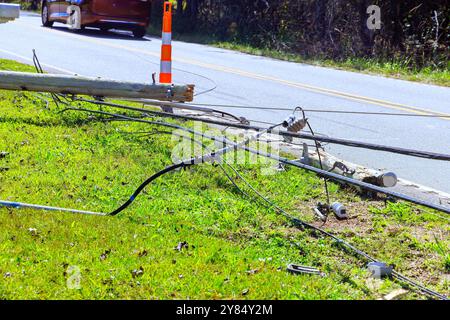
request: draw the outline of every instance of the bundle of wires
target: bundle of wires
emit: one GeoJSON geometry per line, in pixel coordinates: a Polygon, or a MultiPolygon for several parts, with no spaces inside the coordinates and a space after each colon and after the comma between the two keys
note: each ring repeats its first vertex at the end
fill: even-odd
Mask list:
{"type": "MultiPolygon", "coordinates": [[[[145,180],[123,204],[108,214],[71,209],[27,204],[18,202],[0,201],[0,205],[16,208],[24,207],[47,210],[53,210],[92,215],[105,215],[114,216],[120,213],[131,205],[146,186],[167,173],[183,168],[206,162],[213,162],[219,157],[227,152],[242,149],[266,157],[274,159],[282,163],[315,172],[324,178],[326,190],[326,177],[346,182],[370,190],[429,207],[446,213],[450,213],[448,208],[436,205],[382,188],[335,174],[330,172],[293,161],[285,158],[251,149],[247,144],[252,140],[259,140],[262,134],[269,132],[281,124],[274,124],[267,128],[252,127],[244,124],[226,123],[219,121],[212,121],[200,120],[209,123],[224,124],[234,127],[243,127],[249,129],[257,130],[257,133],[241,142],[237,143],[230,141],[225,137],[220,138],[209,136],[191,129],[174,124],[160,121],[152,121],[120,114],[110,113],[103,111],[69,107],[62,111],[71,111],[86,112],[106,116],[110,116],[112,120],[131,121],[144,123],[167,127],[174,129],[180,129],[188,133],[225,143],[226,147],[209,153],[191,158],[168,166],[145,180]]],[[[342,239],[323,229],[308,223],[290,214],[256,190],[251,184],[240,175],[236,169],[227,163],[239,177],[264,203],[269,210],[273,210],[288,219],[292,224],[303,229],[310,229],[334,240],[342,246],[368,261],[377,261],[376,259],[342,239]]],[[[431,297],[439,299],[447,299],[447,297],[423,286],[393,270],[392,276],[401,282],[413,287],[431,297]]],[[[188,117],[160,112],[91,100],[79,99],[81,101],[121,108],[140,112],[157,116],[192,119],[188,117]]],[[[442,160],[450,160],[450,156],[410,150],[387,148],[388,150],[420,157],[442,160]]],[[[291,134],[292,136],[312,138],[318,150],[318,140],[325,138],[316,136],[308,122],[312,136],[291,134]]],[[[221,165],[224,172],[233,184],[240,189],[242,193],[248,196],[227,173],[221,165]]],[[[56,104],[61,101],[58,96],[52,96],[56,104]]],[[[35,64],[37,69],[42,71],[37,60],[35,64]]],[[[329,138],[330,141],[336,142],[336,140],[329,138]]],[[[327,200],[329,201],[327,191],[327,200]]],[[[288,136],[289,134],[281,133],[288,136]]]]}

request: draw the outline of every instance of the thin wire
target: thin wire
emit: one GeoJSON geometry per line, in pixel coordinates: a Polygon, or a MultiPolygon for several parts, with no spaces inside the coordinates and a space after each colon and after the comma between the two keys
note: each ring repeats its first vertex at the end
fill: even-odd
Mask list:
{"type": "MultiPolygon", "coordinates": [[[[305,222],[291,215],[261,194],[247,182],[246,182],[262,199],[276,209],[286,217],[290,219],[295,225],[306,227],[312,229],[332,238],[349,249],[371,261],[375,261],[377,260],[364,252],[358,249],[344,240],[320,228],[305,222]]],[[[158,177],[173,170],[196,163],[192,161],[190,162],[183,162],[168,167],[159,172],[148,179],[137,189],[126,203],[111,213],[111,215],[115,215],[128,206],[135,198],[138,193],[149,183],[158,177]]],[[[398,273],[399,272],[393,271],[393,276],[400,280],[416,287],[423,292],[434,297],[438,297],[440,299],[447,299],[447,297],[431,290],[398,273]]],[[[108,114],[106,112],[96,111],[90,111],[104,114],[108,114]]],[[[86,110],[78,110],[82,112],[86,110]]],[[[143,121],[145,120],[135,119],[138,120],[143,121]]],[[[172,127],[174,125],[168,125],[172,127]]],[[[200,157],[203,159],[204,156],[200,157]]]]}
{"type": "MultiPolygon", "coordinates": [[[[428,159],[450,161],[450,155],[431,152],[408,149],[403,148],[386,146],[337,138],[332,138],[321,136],[312,137],[311,135],[299,133],[294,133],[287,131],[278,131],[279,135],[310,140],[317,140],[321,142],[325,142],[359,148],[381,151],[428,159]]],[[[210,119],[203,119],[182,115],[155,111],[116,104],[103,102],[93,102],[93,103],[140,112],[145,112],[159,116],[198,121],[223,126],[259,131],[266,130],[266,128],[238,123],[233,123],[210,119]]]]}
{"type": "MultiPolygon", "coordinates": [[[[435,113],[430,115],[418,114],[410,114],[383,112],[374,112],[352,111],[341,110],[313,109],[303,109],[307,112],[328,113],[344,114],[363,115],[392,116],[409,117],[445,118],[450,118],[450,115],[446,114],[441,114],[437,112],[427,111],[431,113],[435,113]]],[[[291,108],[269,107],[250,106],[236,105],[214,104],[190,103],[191,105],[206,106],[212,106],[228,108],[245,109],[267,110],[286,111],[291,111],[291,108]]],[[[178,70],[187,73],[203,78],[213,83],[213,87],[209,89],[193,95],[198,96],[215,90],[219,85],[212,79],[203,75],[193,72],[178,68],[173,68],[174,70],[178,70]]],[[[136,53],[132,52],[136,56],[142,60],[152,64],[160,64],[157,62],[151,61],[146,58],[141,56],[136,53]]]]}
{"type": "MultiPolygon", "coordinates": [[[[32,50],[33,54],[33,63],[35,68],[37,72],[43,74],[44,72],[36,53],[35,49],[32,50]]],[[[53,93],[50,93],[52,99],[56,105],[58,107],[59,107],[59,103],[63,103],[63,104],[67,105],[67,103],[65,103],[59,99],[58,95],[53,93]]]]}
{"type": "MultiPolygon", "coordinates": [[[[245,140],[231,146],[227,146],[206,155],[196,156],[191,158],[169,166],[156,173],[143,182],[134,192],[127,201],[126,201],[119,207],[111,212],[109,215],[114,216],[118,214],[124,210],[133,203],[136,198],[143,190],[146,186],[165,174],[180,168],[184,168],[201,163],[210,161],[215,163],[215,159],[221,155],[233,150],[236,150],[241,147],[247,144],[254,139],[258,139],[261,135],[268,131],[273,129],[277,126],[283,125],[280,123],[268,128],[264,131],[255,133],[255,135],[245,139],[245,140]]],[[[74,111],[90,111],[85,109],[82,109],[68,108],[62,111],[62,112],[70,110],[74,111]]],[[[90,110],[91,113],[108,114],[107,112],[90,110]]],[[[126,119],[132,120],[133,118],[128,117],[119,115],[112,115],[126,119]]]]}
{"type": "MultiPolygon", "coordinates": [[[[450,208],[416,198],[410,196],[368,183],[327,171],[308,165],[275,155],[261,151],[252,149],[245,146],[241,148],[249,152],[276,160],[280,162],[313,172],[320,176],[324,176],[328,178],[356,186],[366,190],[383,194],[407,201],[416,204],[440,211],[447,214],[450,214],[450,208]]],[[[230,144],[232,142],[225,138],[230,144]]]]}
{"type": "MultiPolygon", "coordinates": [[[[382,112],[356,111],[338,110],[316,109],[304,109],[305,112],[320,113],[331,113],[342,114],[365,115],[392,116],[409,117],[414,117],[437,118],[450,118],[450,114],[442,114],[437,112],[431,111],[426,111],[434,114],[410,114],[402,113],[382,112]]],[[[250,106],[238,105],[215,104],[211,103],[196,103],[190,102],[189,105],[202,106],[210,106],[227,108],[244,109],[264,110],[281,111],[291,111],[291,108],[273,107],[250,106]]]]}
{"type": "MultiPolygon", "coordinates": [[[[211,88],[198,93],[194,94],[194,96],[198,96],[204,94],[214,91],[218,86],[216,82],[212,79],[206,76],[193,72],[178,68],[173,68],[171,69],[194,75],[200,77],[209,81],[213,84],[213,87],[211,88]]],[[[157,65],[161,64],[159,62],[155,62],[148,59],[134,52],[130,52],[133,54],[137,57],[146,62],[152,64],[157,65]]]]}
{"type": "MultiPolygon", "coordinates": [[[[320,169],[323,170],[323,165],[321,155],[319,148],[320,146],[319,142],[315,138],[315,134],[307,118],[306,117],[305,112],[302,107],[297,107],[294,109],[294,113],[298,110],[302,111],[303,119],[307,125],[311,134],[314,138],[314,142],[319,161],[320,169]]],[[[327,208],[330,208],[330,199],[328,186],[327,179],[326,177],[323,177],[324,187],[326,195],[327,203],[327,208]]]]}
{"type": "MultiPolygon", "coordinates": [[[[335,236],[332,234],[320,228],[305,222],[295,217],[288,213],[266,197],[264,196],[249,183],[233,166],[222,159],[251,190],[258,196],[266,202],[270,206],[264,205],[269,209],[274,209],[296,224],[319,232],[334,239],[339,243],[349,248],[354,252],[362,256],[370,261],[378,261],[366,253],[358,249],[344,240],[335,236]]],[[[110,215],[115,215],[119,213],[131,203],[139,192],[148,184],[147,181],[154,181],[155,177],[158,177],[166,173],[182,166],[181,162],[180,164],[171,166],[159,172],[146,181],[146,183],[140,186],[129,200],[117,210],[113,211],[110,215]]],[[[401,281],[408,283],[410,286],[414,286],[424,293],[440,299],[447,299],[446,297],[425,287],[422,285],[406,277],[395,271],[394,276],[401,281]]],[[[240,192],[249,198],[255,199],[252,197],[240,187],[236,183],[220,163],[218,163],[226,176],[240,192]]],[[[194,139],[185,135],[175,134],[175,135],[190,139],[208,149],[208,147],[194,139]]],[[[163,131],[158,133],[172,134],[172,132],[163,131]]],[[[149,134],[157,133],[158,132],[153,132],[149,134]]]]}
{"type": "MultiPolygon", "coordinates": [[[[167,131],[153,130],[150,132],[123,132],[121,133],[128,134],[137,134],[141,135],[148,136],[156,134],[167,134],[189,139],[195,143],[203,147],[208,150],[208,151],[213,152],[208,146],[192,137],[191,137],[181,134],[175,132],[167,131]]],[[[246,196],[251,197],[247,193],[238,186],[234,180],[228,173],[220,162],[220,161],[217,161],[216,164],[218,164],[221,169],[228,179],[240,192],[246,196]]],[[[223,159],[220,160],[235,171],[238,174],[237,170],[230,164],[223,159]]]]}
{"type": "MultiPolygon", "coordinates": [[[[221,117],[219,117],[216,115],[209,115],[214,116],[218,118],[223,118],[226,116],[225,115],[235,120],[239,123],[245,123],[245,118],[239,117],[227,112],[220,110],[208,108],[203,108],[190,106],[186,105],[187,106],[177,106],[177,108],[189,110],[193,110],[206,112],[217,113],[221,115],[221,117]]],[[[122,105],[110,102],[91,100],[73,96],[71,101],[78,101],[85,102],[98,105],[104,105],[114,107],[122,107],[120,106],[127,107],[122,105]]],[[[149,103],[146,103],[145,100],[139,99],[134,100],[132,99],[127,100],[135,102],[138,101],[143,103],[143,105],[149,105],[149,103]]],[[[156,103],[159,107],[167,106],[167,103],[160,101],[156,103]]],[[[145,110],[148,112],[152,112],[152,110],[144,109],[137,110],[135,111],[145,112],[141,110],[145,110]]],[[[172,114],[166,112],[164,114],[172,114]]],[[[192,114],[188,116],[193,116],[192,114]]]]}
{"type": "MultiPolygon", "coordinates": [[[[257,194],[261,196],[266,202],[270,204],[291,220],[294,223],[320,232],[334,239],[348,248],[349,248],[358,254],[363,256],[369,260],[376,261],[374,258],[343,240],[328,232],[305,222],[287,213],[286,211],[279,207],[273,202],[263,196],[258,192],[257,194]]],[[[135,198],[138,193],[149,183],[158,177],[168,172],[188,165],[195,164],[192,157],[188,162],[184,161],[180,163],[168,167],[164,169],[145,181],[135,192],[126,203],[111,213],[111,215],[116,214],[127,207],[135,198]]],[[[426,293],[442,299],[446,299],[446,297],[424,287],[407,278],[399,273],[395,272],[394,275],[399,279],[414,285],[426,293]]],[[[69,108],[64,110],[72,110],[94,112],[92,113],[108,114],[116,117],[120,117],[132,121],[145,122],[149,123],[151,122],[139,119],[135,119],[124,116],[111,114],[106,112],[82,109],[69,108]]],[[[248,138],[247,140],[234,146],[233,148],[225,148],[220,150],[236,150],[236,148],[247,144],[249,140],[248,138]]],[[[172,127],[175,125],[166,124],[172,127]]],[[[256,138],[263,133],[260,133],[256,137],[256,138]]],[[[215,154],[219,154],[219,152],[215,152],[215,154]]],[[[201,155],[201,159],[205,158],[201,155]]],[[[257,190],[252,187],[255,191],[257,190]]],[[[245,147],[244,149],[249,149],[245,147]]]]}
{"type": "Polygon", "coordinates": [[[15,202],[0,200],[0,207],[4,206],[5,207],[16,208],[14,209],[26,208],[40,210],[53,211],[57,211],[73,213],[77,214],[92,215],[105,216],[108,214],[103,213],[87,211],[67,208],[57,207],[39,205],[19,202],[15,202]]]}
{"type": "MultiPolygon", "coordinates": [[[[274,202],[263,195],[250,184],[240,173],[235,170],[239,178],[255,193],[262,199],[267,203],[266,208],[271,209],[276,209],[275,211],[287,218],[296,224],[300,224],[302,226],[319,232],[333,239],[339,243],[350,249],[357,254],[362,256],[368,260],[374,262],[378,262],[375,258],[361,250],[355,247],[341,238],[338,237],[328,232],[321,228],[305,222],[299,219],[288,213],[274,202]]],[[[446,296],[425,287],[421,284],[416,282],[401,274],[394,270],[393,269],[392,275],[396,278],[401,281],[408,283],[410,286],[414,286],[422,292],[432,297],[444,300],[448,299],[446,296]]]]}
{"type": "MultiPolygon", "coordinates": [[[[355,247],[341,238],[338,237],[328,232],[323,229],[305,222],[288,213],[274,202],[270,200],[253,187],[234,167],[223,160],[248,187],[259,197],[267,203],[266,208],[270,209],[274,209],[293,222],[300,225],[321,233],[333,239],[339,243],[350,249],[354,252],[370,261],[377,261],[376,259],[363,251],[355,247]]],[[[393,276],[402,282],[407,283],[411,286],[415,287],[424,293],[435,298],[446,300],[446,296],[429,289],[407,277],[402,275],[394,270],[393,272],[393,276]]],[[[220,164],[222,170],[226,176],[240,192],[249,198],[255,199],[241,188],[236,183],[220,164]]],[[[193,141],[198,143],[207,148],[204,144],[197,141],[191,137],[188,137],[193,141]]],[[[184,135],[176,134],[178,136],[188,138],[184,135]]],[[[170,134],[172,132],[161,132],[170,134]]]]}
{"type": "MultiPolygon", "coordinates": [[[[290,160],[279,156],[264,152],[255,150],[243,145],[231,141],[225,137],[220,138],[201,133],[194,130],[170,123],[139,119],[117,114],[108,113],[108,112],[76,108],[66,108],[60,112],[73,111],[77,111],[101,114],[117,117],[131,121],[164,126],[178,129],[199,135],[215,141],[220,141],[223,143],[228,143],[234,146],[234,148],[241,148],[255,154],[261,155],[268,158],[274,159],[280,162],[313,172],[320,176],[323,176],[368,190],[387,195],[413,203],[420,205],[443,212],[444,213],[450,214],[450,208],[435,204],[400,193],[396,192],[361,181],[357,180],[331,172],[319,169],[312,166],[290,160]]],[[[270,130],[270,128],[266,128],[264,132],[258,132],[261,134],[270,130]]]]}
{"type": "MultiPolygon", "coordinates": [[[[239,175],[254,192],[269,204],[294,222],[322,233],[330,237],[368,259],[373,261],[377,261],[369,255],[361,251],[355,247],[341,239],[322,229],[314,226],[302,221],[299,219],[294,217],[279,207],[273,202],[266,198],[255,189],[239,174],[239,175]]],[[[149,179],[141,185],[124,205],[111,213],[111,215],[117,214],[117,210],[121,210],[119,212],[125,208],[130,201],[132,202],[137,194],[150,182],[155,179],[155,178],[175,169],[181,167],[188,165],[188,163],[183,162],[164,169],[149,179]]],[[[0,204],[15,207],[21,207],[44,208],[48,210],[68,211],[81,213],[102,215],[104,214],[99,213],[62,208],[50,207],[13,202],[3,201],[0,204]]],[[[417,287],[428,294],[441,298],[446,299],[446,297],[427,288],[402,275],[395,271],[393,271],[394,276],[417,287]]],[[[313,136],[315,135],[312,128],[308,125],[313,136]]],[[[38,60],[36,65],[41,69],[41,68],[38,60]]],[[[315,140],[317,148],[317,140],[315,140]]],[[[76,110],[72,108],[69,110],[76,110]]],[[[236,173],[238,172],[233,168],[236,173]]],[[[34,57],[35,55],[34,51],[33,49],[34,57]]],[[[243,143],[247,145],[247,142],[243,143]]]]}

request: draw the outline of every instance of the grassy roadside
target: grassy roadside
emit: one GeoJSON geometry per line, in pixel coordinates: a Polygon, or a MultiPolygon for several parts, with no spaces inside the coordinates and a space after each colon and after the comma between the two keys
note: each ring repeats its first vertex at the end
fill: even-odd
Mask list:
{"type": "MultiPolygon", "coordinates": [[[[0,208],[0,299],[178,299],[375,299],[401,286],[392,280],[375,281],[370,278],[363,262],[344,252],[332,241],[294,228],[283,218],[267,210],[256,201],[243,197],[218,168],[207,164],[167,175],[148,186],[131,207],[116,217],[75,216],[70,214],[0,208]],[[290,275],[284,269],[290,262],[319,267],[327,276],[290,275]],[[79,289],[70,289],[68,285],[79,280],[79,289]]],[[[124,133],[155,129],[151,126],[137,123],[105,122],[80,113],[57,113],[58,107],[51,102],[48,106],[41,96],[31,93],[0,91],[0,199],[108,212],[126,200],[138,185],[149,176],[171,163],[171,152],[178,143],[166,135],[139,136],[124,133]]],[[[331,185],[331,197],[347,204],[353,219],[339,222],[332,217],[325,227],[382,260],[394,264],[398,270],[443,293],[450,292],[449,228],[447,221],[401,203],[384,207],[383,203],[363,201],[350,191],[331,185]]],[[[271,176],[263,175],[261,169],[265,164],[237,165],[240,171],[260,191],[297,216],[312,222],[311,206],[324,198],[321,182],[315,175],[291,168],[271,176]]],[[[0,69],[32,71],[31,67],[0,59],[0,69]]],[[[411,291],[403,298],[416,299],[423,297],[411,291]]]]}
{"type": "MultiPolygon", "coordinates": [[[[450,85],[450,62],[447,62],[447,69],[437,69],[429,67],[418,69],[411,69],[405,62],[399,61],[381,61],[365,58],[358,58],[356,57],[341,61],[337,61],[329,59],[315,58],[307,58],[294,54],[283,51],[264,48],[257,48],[249,45],[231,41],[222,41],[202,35],[186,35],[174,34],[174,39],[182,41],[211,45],[219,48],[237,51],[254,55],[268,57],[286,61],[310,64],[312,65],[333,68],[341,70],[351,71],[405,80],[449,87],[450,85]]],[[[148,32],[155,36],[160,36],[160,30],[150,27],[148,32]]]]}
{"type": "Polygon", "coordinates": [[[214,42],[213,45],[220,48],[233,50],[260,56],[265,56],[277,59],[314,65],[333,68],[341,70],[352,71],[394,78],[399,79],[450,87],[450,61],[446,70],[439,70],[428,67],[420,69],[414,69],[408,68],[406,64],[398,61],[388,62],[382,62],[366,58],[349,58],[343,61],[337,61],[329,59],[318,59],[304,58],[296,55],[269,49],[259,49],[246,45],[238,44],[231,42],[214,42]]]}

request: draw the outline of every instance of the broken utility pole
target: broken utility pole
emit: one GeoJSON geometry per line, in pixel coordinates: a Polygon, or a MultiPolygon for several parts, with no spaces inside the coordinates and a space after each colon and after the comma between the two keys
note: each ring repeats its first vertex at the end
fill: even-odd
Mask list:
{"type": "Polygon", "coordinates": [[[382,172],[377,170],[371,169],[342,160],[322,150],[319,150],[320,154],[320,159],[317,151],[309,151],[307,146],[304,142],[303,147],[303,152],[301,162],[318,168],[322,168],[327,171],[336,173],[350,178],[382,187],[394,187],[397,183],[397,177],[395,173],[391,172],[382,172]]]}
{"type": "Polygon", "coordinates": [[[71,94],[86,95],[102,97],[133,98],[154,99],[164,101],[170,101],[189,102],[193,100],[194,85],[173,85],[151,84],[130,82],[78,76],[16,72],[0,71],[0,89],[42,92],[65,94],[71,94]]]}

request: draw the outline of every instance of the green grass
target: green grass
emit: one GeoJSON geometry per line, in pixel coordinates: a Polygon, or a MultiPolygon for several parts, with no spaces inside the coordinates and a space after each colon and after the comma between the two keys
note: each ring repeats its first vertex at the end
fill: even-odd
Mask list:
{"type": "MultiPolygon", "coordinates": [[[[297,229],[280,216],[264,208],[258,201],[244,197],[227,179],[218,167],[205,164],[169,174],[149,185],[128,210],[115,217],[82,216],[66,213],[0,208],[0,299],[309,299],[376,299],[401,285],[390,280],[371,281],[364,262],[344,252],[332,241],[297,229]],[[284,270],[289,262],[314,266],[326,273],[325,277],[289,274],[284,270]],[[180,251],[173,249],[184,240],[189,246],[180,251]],[[74,288],[67,285],[78,281],[79,287],[74,288]]],[[[0,199],[107,212],[124,202],[142,181],[171,163],[171,152],[176,143],[167,135],[138,136],[123,133],[157,128],[144,124],[98,121],[80,113],[58,113],[59,107],[42,99],[48,96],[22,92],[0,91],[0,185],[0,199]]],[[[398,270],[443,293],[449,293],[448,267],[449,227],[447,221],[434,215],[401,203],[384,206],[381,202],[365,202],[349,190],[343,190],[332,184],[330,197],[348,204],[353,219],[340,222],[331,217],[325,227],[382,260],[394,264],[398,270]]],[[[324,199],[322,183],[315,175],[293,168],[268,176],[261,174],[264,164],[242,165],[236,167],[260,191],[297,216],[308,221],[314,221],[310,206],[324,199]]],[[[31,67],[0,59],[0,69],[31,71],[31,67]]],[[[411,290],[406,299],[424,298],[411,290]]]]}

